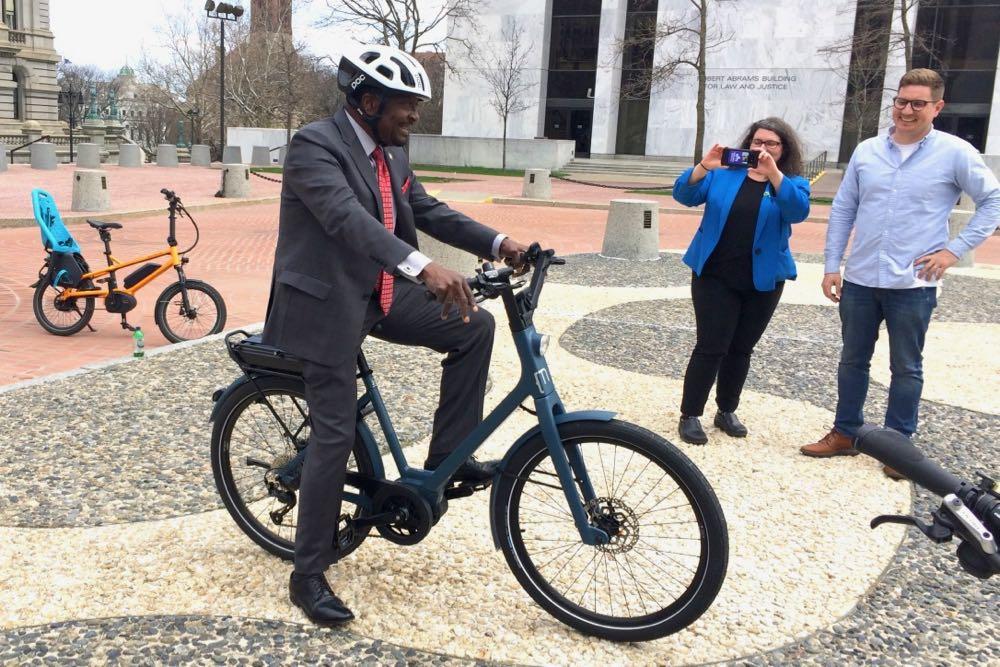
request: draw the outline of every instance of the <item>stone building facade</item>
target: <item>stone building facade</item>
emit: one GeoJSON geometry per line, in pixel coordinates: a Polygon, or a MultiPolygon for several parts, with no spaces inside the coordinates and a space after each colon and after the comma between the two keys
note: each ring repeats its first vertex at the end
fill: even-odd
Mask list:
{"type": "Polygon", "coordinates": [[[61,59],[54,47],[54,36],[50,29],[49,12],[49,0],[0,0],[2,19],[0,23],[0,143],[18,142],[29,134],[48,133],[63,134],[65,125],[58,120],[58,88],[55,69],[61,59]]]}

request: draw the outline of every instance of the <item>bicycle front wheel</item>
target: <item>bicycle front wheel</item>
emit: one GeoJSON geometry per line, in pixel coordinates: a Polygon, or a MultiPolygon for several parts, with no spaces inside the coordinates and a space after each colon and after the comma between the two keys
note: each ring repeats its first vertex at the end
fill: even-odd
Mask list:
{"type": "Polygon", "coordinates": [[[226,322],[227,313],[224,301],[220,293],[210,285],[198,280],[186,279],[183,285],[179,282],[169,285],[158,297],[154,313],[154,320],[166,339],[173,343],[195,339],[221,332],[226,322]],[[184,291],[187,296],[187,304],[184,299],[184,291]]]}
{"type": "Polygon", "coordinates": [[[583,543],[569,510],[547,446],[540,433],[531,439],[514,455],[498,483],[491,510],[505,558],[518,581],[538,604],[559,620],[584,633],[615,641],[643,641],[659,638],[687,627],[708,609],[722,586],[728,564],[728,534],[723,512],[713,490],[696,466],[679,450],[658,435],[629,423],[614,420],[607,422],[571,422],[558,427],[564,448],[579,450],[597,496],[584,505],[591,524],[604,529],[611,537],[610,544],[590,546],[583,543]]]}

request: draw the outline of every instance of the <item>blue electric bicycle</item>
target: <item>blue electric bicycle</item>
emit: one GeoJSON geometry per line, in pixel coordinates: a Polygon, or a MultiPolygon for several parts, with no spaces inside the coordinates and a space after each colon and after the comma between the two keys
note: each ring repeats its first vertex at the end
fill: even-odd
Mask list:
{"type": "MultiPolygon", "coordinates": [[[[343,512],[338,527],[339,559],[354,551],[374,529],[384,538],[405,546],[421,541],[447,510],[448,502],[492,486],[490,517],[493,538],[520,585],[551,615],[580,631],[619,642],[657,639],[690,625],[707,610],[720,590],[728,566],[727,524],[714,491],[699,470],[680,450],[658,435],[601,411],[566,412],[544,357],[548,337],[537,333],[532,321],[549,266],[565,262],[534,243],[526,257],[534,271],[529,284],[513,282],[513,268],[487,266],[468,282],[479,300],[502,298],[521,365],[520,381],[508,395],[434,472],[408,464],[364,353],[358,355],[358,375],[366,390],[357,403],[356,439],[348,465],[343,512]],[[453,473],[519,407],[536,415],[539,423],[513,442],[492,482],[475,484],[450,482],[453,473]],[[373,414],[401,477],[388,480],[369,422],[373,414]],[[522,405],[531,397],[533,408],[522,405]]],[[[308,448],[310,425],[299,360],[239,331],[227,337],[227,349],[244,374],[214,397],[211,455],[214,477],[224,504],[241,529],[262,548],[286,560],[293,557],[298,480],[308,448]]]]}

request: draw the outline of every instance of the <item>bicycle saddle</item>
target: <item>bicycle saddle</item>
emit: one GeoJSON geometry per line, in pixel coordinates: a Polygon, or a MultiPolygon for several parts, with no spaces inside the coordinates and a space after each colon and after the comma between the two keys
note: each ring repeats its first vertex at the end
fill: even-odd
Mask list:
{"type": "Polygon", "coordinates": [[[122,228],[122,224],[111,222],[103,222],[101,221],[88,219],[87,222],[90,226],[97,230],[118,229],[122,228]]]}

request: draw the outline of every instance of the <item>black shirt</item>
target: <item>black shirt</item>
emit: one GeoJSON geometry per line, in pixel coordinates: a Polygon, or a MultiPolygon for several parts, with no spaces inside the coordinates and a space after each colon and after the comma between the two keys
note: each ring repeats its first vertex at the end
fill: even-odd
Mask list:
{"type": "Polygon", "coordinates": [[[756,225],[762,198],[769,181],[759,182],[748,177],[744,179],[731,208],[718,243],[705,263],[702,273],[718,277],[731,287],[739,289],[754,289],[752,269],[753,248],[756,225]]]}

